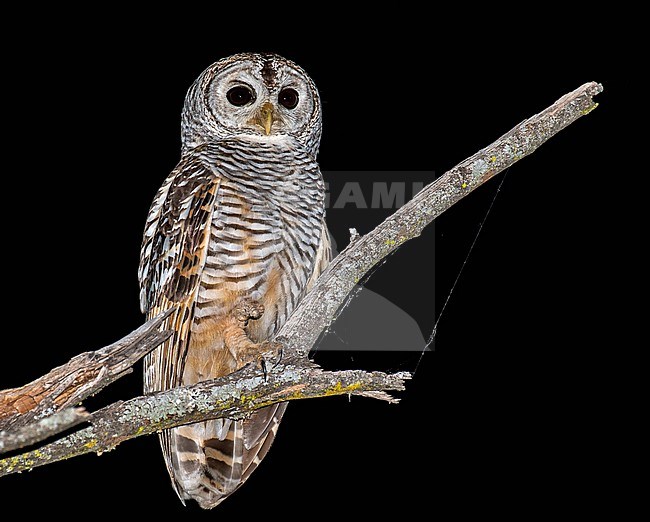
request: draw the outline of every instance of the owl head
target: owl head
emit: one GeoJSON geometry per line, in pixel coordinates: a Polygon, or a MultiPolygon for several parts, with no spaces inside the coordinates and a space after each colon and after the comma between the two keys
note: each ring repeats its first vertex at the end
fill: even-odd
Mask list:
{"type": "Polygon", "coordinates": [[[314,83],[304,70],[292,62],[274,54],[243,53],[231,56],[220,60],[208,67],[196,80],[187,92],[182,117],[182,136],[183,150],[186,151],[208,141],[245,135],[261,141],[276,141],[280,139],[294,139],[315,157],[319,145],[321,133],[321,106],[318,92],[314,83]]]}

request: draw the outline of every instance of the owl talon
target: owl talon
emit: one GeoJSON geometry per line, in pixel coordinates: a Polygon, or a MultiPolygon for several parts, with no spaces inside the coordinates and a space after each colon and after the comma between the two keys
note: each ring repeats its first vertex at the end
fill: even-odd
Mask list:
{"type": "Polygon", "coordinates": [[[282,360],[283,356],[283,345],[279,343],[273,343],[275,348],[274,355],[276,356],[276,360],[271,368],[271,369],[275,369],[278,365],[279,366],[282,360]]]}
{"type": "Polygon", "coordinates": [[[260,346],[265,350],[261,355],[261,358],[265,360],[273,363],[272,370],[281,362],[283,354],[283,345],[272,341],[267,341],[260,344],[260,346]],[[274,362],[273,359],[277,359],[274,362]]]}
{"type": "Polygon", "coordinates": [[[271,341],[267,341],[259,343],[248,342],[245,346],[239,345],[237,350],[238,370],[249,364],[254,364],[257,369],[261,369],[264,373],[266,379],[269,367],[269,363],[271,363],[270,369],[273,370],[280,362],[282,358],[282,351],[283,347],[280,343],[276,343],[271,341]]]}
{"type": "Polygon", "coordinates": [[[276,343],[271,341],[267,341],[259,344],[259,347],[265,351],[258,356],[257,363],[258,367],[263,371],[265,381],[267,380],[269,369],[269,363],[271,363],[270,369],[271,371],[277,367],[282,359],[283,347],[280,343],[276,343]]]}

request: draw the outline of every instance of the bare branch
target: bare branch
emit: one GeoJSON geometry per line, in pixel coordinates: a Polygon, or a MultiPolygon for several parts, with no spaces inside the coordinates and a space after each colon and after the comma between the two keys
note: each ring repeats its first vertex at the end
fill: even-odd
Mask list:
{"type": "Polygon", "coordinates": [[[225,377],[113,404],[95,413],[92,419],[92,426],[33,451],[0,460],[0,476],[22,471],[35,467],[91,452],[100,453],[114,449],[117,445],[126,440],[183,424],[224,417],[240,418],[259,408],[283,401],[340,395],[360,395],[393,402],[397,400],[379,390],[403,390],[405,380],[411,377],[407,372],[390,375],[378,372],[367,372],[355,370],[327,372],[301,359],[294,359],[294,363],[277,366],[265,379],[260,371],[249,367],[225,377]]]}
{"type": "MultiPolygon", "coordinates": [[[[10,429],[16,430],[71,406],[75,406],[88,397],[94,394],[118,378],[130,372],[133,364],[169,337],[170,333],[158,331],[159,326],[171,310],[149,321],[119,341],[94,352],[87,352],[77,355],[65,364],[54,369],[44,376],[22,387],[0,391],[0,454],[9,447],[5,440],[5,433],[10,429]]],[[[43,439],[32,439],[25,442],[33,443],[43,439]]]]}
{"type": "MultiPolygon", "coordinates": [[[[0,460],[0,476],[86,453],[106,451],[127,439],[183,424],[220,417],[239,418],[256,409],[281,401],[346,394],[370,397],[395,402],[384,390],[402,390],[408,374],[391,375],[358,371],[325,372],[307,360],[306,355],[333,318],[349,293],[370,269],[405,242],[415,237],[439,215],[479,186],[532,152],[551,137],[596,107],[593,97],[602,91],[600,84],[588,83],[563,97],[550,107],[520,124],[492,144],[458,165],[424,189],[408,203],[364,237],[353,236],[353,241],[330,265],[307,296],[300,303],[274,340],[283,343],[288,357],[264,378],[255,368],[248,368],[226,377],[114,404],[94,414],[89,427],[37,450],[0,460]]],[[[108,378],[98,375],[105,366],[97,365],[90,354],[82,354],[89,365],[91,378],[59,369],[23,388],[0,393],[0,429],[12,421],[14,429],[49,413],[44,404],[56,411],[80,400],[128,370],[131,362],[124,360],[108,378]],[[81,377],[82,386],[78,386],[72,374],[81,377]],[[51,400],[48,395],[53,388],[57,392],[51,400]]],[[[151,337],[151,343],[160,343],[165,334],[151,337]]]]}
{"type": "Polygon", "coordinates": [[[90,419],[91,415],[86,412],[84,408],[80,407],[78,408],[68,408],[35,421],[29,424],[0,433],[0,454],[18,449],[35,444],[75,426],[90,419]]]}
{"type": "Polygon", "coordinates": [[[421,231],[437,217],[481,185],[516,162],[535,151],[539,146],[573,122],[592,111],[597,105],[592,98],[603,90],[601,84],[590,82],[564,96],[542,112],[521,123],[493,143],[457,165],[418,193],[415,197],[363,237],[356,237],[333,261],[319,278],[318,283],[302,301],[274,339],[303,354],[307,354],[323,331],[332,321],[347,296],[370,269],[407,241],[420,235],[421,231]]]}

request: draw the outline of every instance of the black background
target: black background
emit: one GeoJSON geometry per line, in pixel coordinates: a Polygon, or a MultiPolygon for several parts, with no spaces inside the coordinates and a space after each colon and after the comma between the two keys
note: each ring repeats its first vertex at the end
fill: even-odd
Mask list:
{"type": "MultiPolygon", "coordinates": [[[[203,30],[164,30],[123,22],[106,31],[87,23],[45,31],[27,28],[5,52],[4,173],[4,252],[10,308],[4,320],[16,341],[4,343],[0,388],[22,385],[80,352],[108,345],[141,324],[136,273],[143,225],[153,195],[180,155],[179,118],[185,92],[196,76],[219,57],[246,50],[276,51],[303,66],[314,78],[323,99],[324,130],[319,159],[323,171],[369,171],[350,181],[385,180],[380,171],[445,171],[580,84],[593,80],[604,83],[601,106],[510,169],[440,322],[434,350],[418,360],[420,354],[322,354],[321,363],[339,367],[417,371],[398,407],[361,399],[336,398],[291,404],[271,453],[246,485],[212,513],[192,505],[184,509],[171,489],[155,437],[135,439],[102,456],[89,455],[0,479],[0,500],[22,504],[31,513],[63,514],[72,506],[82,514],[101,501],[100,513],[112,517],[149,514],[206,517],[279,514],[292,521],[306,516],[298,506],[305,502],[323,516],[383,516],[401,511],[408,520],[421,510],[428,514],[579,512],[586,505],[599,506],[607,501],[605,469],[610,458],[597,414],[610,385],[601,365],[607,354],[593,341],[607,314],[601,299],[607,268],[602,259],[610,238],[602,195],[594,191],[608,176],[600,157],[610,136],[618,96],[606,31],[592,17],[586,29],[587,47],[556,20],[500,30],[488,24],[462,26],[443,37],[444,22],[418,25],[409,19],[406,38],[370,21],[280,38],[282,17],[276,12],[273,24],[243,27],[236,38],[218,34],[219,19],[202,18],[203,30]]],[[[502,174],[448,211],[433,228],[400,249],[367,284],[413,316],[427,338],[494,196],[502,174]]],[[[340,247],[346,244],[349,226],[366,233],[390,212],[349,208],[329,211],[327,219],[340,247]]],[[[92,408],[140,393],[140,365],[135,372],[87,403],[92,408]]],[[[179,13],[178,25],[189,24],[188,13],[179,13]]]]}

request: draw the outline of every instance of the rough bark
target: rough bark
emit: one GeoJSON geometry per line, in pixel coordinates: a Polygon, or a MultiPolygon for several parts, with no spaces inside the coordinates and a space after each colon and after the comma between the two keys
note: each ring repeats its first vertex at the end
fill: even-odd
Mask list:
{"type": "MultiPolygon", "coordinates": [[[[170,332],[159,332],[159,326],[171,310],[149,321],[133,332],[115,343],[96,351],[79,354],[63,365],[52,370],[47,374],[22,387],[0,391],[0,453],[15,448],[14,444],[19,440],[23,441],[19,447],[42,440],[40,432],[46,437],[51,434],[49,429],[34,430],[30,437],[28,429],[10,444],[5,438],[10,429],[14,432],[79,403],[100,390],[115,380],[131,372],[133,364],[169,337],[170,332]]],[[[56,425],[66,429],[74,424],[67,425],[65,421],[73,423],[73,416],[69,414],[58,418],[56,425]]],[[[51,423],[50,430],[55,424],[51,423]]]]}
{"type": "MultiPolygon", "coordinates": [[[[371,268],[408,240],[418,236],[424,227],[459,200],[497,174],[533,152],[548,139],[596,107],[593,97],[602,91],[602,86],[593,82],[584,85],[563,97],[547,109],[523,122],[489,146],[462,162],[424,189],[414,198],[364,237],[355,236],[350,244],[332,263],[319,279],[317,284],[301,302],[274,340],[285,345],[285,359],[266,375],[254,368],[248,368],[223,378],[114,404],[92,415],[91,426],[39,449],[0,461],[0,476],[86,453],[106,451],[127,439],[183,424],[219,417],[236,418],[275,402],[333,395],[362,395],[395,402],[384,390],[401,390],[408,375],[357,371],[325,372],[309,361],[306,355],[329,324],[350,292],[371,268]]],[[[15,425],[25,426],[24,415],[17,416],[19,402],[14,401],[8,415],[15,425]]],[[[34,409],[43,417],[43,409],[31,406],[25,409],[34,421],[34,409]]],[[[11,398],[15,390],[1,392],[11,398]]],[[[58,389],[60,383],[51,383],[50,388],[58,389]]],[[[67,407],[72,401],[62,401],[67,407]]],[[[127,367],[120,366],[122,374],[127,367]]]]}
{"type": "Polygon", "coordinates": [[[13,429],[0,432],[0,454],[17,449],[23,448],[37,443],[57,434],[61,433],[90,419],[91,415],[82,407],[68,408],[42,418],[38,420],[34,420],[30,423],[13,429]]]}
{"type": "Polygon", "coordinates": [[[522,122],[490,145],[463,161],[427,186],[412,199],[365,236],[358,237],[336,257],[319,279],[318,283],[300,304],[274,339],[303,354],[308,353],[321,333],[333,320],[341,304],[354,287],[367,274],[370,269],[407,241],[420,235],[421,231],[437,217],[471,192],[496,175],[532,153],[546,141],[582,116],[588,114],[598,105],[592,98],[602,91],[602,85],[590,82],[567,94],[542,112],[522,122]]]}
{"type": "Polygon", "coordinates": [[[225,377],[113,404],[93,414],[90,427],[83,429],[36,450],[0,460],[0,476],[24,470],[91,452],[100,453],[114,449],[121,442],[135,437],[149,434],[182,424],[223,417],[240,418],[256,409],[282,401],[341,395],[360,395],[393,402],[398,401],[387,394],[384,390],[403,390],[405,380],[411,376],[407,373],[389,374],[356,370],[327,372],[301,359],[295,359],[292,363],[279,365],[265,377],[256,368],[247,368],[225,377]]]}

